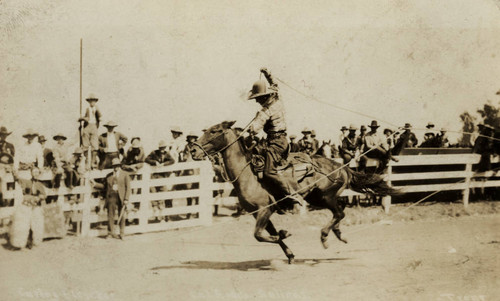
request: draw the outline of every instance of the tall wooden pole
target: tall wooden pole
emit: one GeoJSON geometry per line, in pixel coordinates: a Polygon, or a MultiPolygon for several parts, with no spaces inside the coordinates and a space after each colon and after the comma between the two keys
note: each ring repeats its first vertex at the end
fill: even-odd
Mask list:
{"type": "MultiPolygon", "coordinates": [[[[80,101],[80,117],[82,117],[82,109],[83,111],[82,104],[82,39],[80,39],[80,101]]],[[[80,148],[82,145],[82,135],[83,125],[83,121],[80,121],[79,133],[80,139],[80,148]]]]}

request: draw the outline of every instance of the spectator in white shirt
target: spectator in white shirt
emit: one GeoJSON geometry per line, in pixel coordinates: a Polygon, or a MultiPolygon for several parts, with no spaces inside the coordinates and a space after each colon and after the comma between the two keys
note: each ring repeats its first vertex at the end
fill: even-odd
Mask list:
{"type": "Polygon", "coordinates": [[[101,159],[100,169],[110,168],[113,158],[119,158],[120,154],[120,148],[121,143],[126,144],[128,138],[121,133],[113,130],[116,126],[117,128],[117,124],[112,121],[110,121],[103,126],[107,128],[107,132],[102,134],[99,138],[99,148],[101,155],[102,161],[101,159]]]}
{"type": "Polygon", "coordinates": [[[32,129],[28,129],[27,133],[22,136],[27,139],[25,144],[21,147],[18,153],[15,158],[15,167],[20,170],[23,171],[31,170],[32,166],[36,166],[40,168],[44,166],[44,161],[42,149],[40,144],[33,141],[39,135],[32,129]]]}

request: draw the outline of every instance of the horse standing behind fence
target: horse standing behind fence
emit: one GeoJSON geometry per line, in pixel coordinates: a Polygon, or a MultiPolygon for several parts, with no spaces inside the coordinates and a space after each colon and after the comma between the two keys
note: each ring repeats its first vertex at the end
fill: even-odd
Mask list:
{"type": "MultiPolygon", "coordinates": [[[[193,158],[199,160],[206,156],[211,156],[221,152],[226,171],[232,182],[237,193],[240,204],[247,212],[251,212],[256,219],[254,235],[258,241],[279,244],[288,259],[289,263],[293,263],[294,255],[283,240],[289,236],[288,232],[284,230],[277,231],[270,219],[271,215],[278,209],[277,200],[270,192],[269,188],[262,184],[252,170],[250,159],[240,137],[230,128],[235,122],[224,122],[208,128],[205,132],[196,142],[197,147],[193,148],[192,153],[193,158]],[[264,234],[265,229],[270,235],[264,234]]],[[[344,189],[349,188],[360,193],[371,193],[382,196],[395,194],[396,192],[384,182],[382,177],[377,175],[369,175],[351,170],[332,160],[319,156],[312,157],[315,170],[314,176],[305,179],[301,184],[301,193],[307,202],[317,207],[329,209],[333,214],[333,218],[321,230],[321,241],[324,247],[328,247],[328,235],[331,229],[339,240],[346,242],[341,236],[339,224],[344,217],[344,205],[339,203],[338,198],[344,189]]]]}

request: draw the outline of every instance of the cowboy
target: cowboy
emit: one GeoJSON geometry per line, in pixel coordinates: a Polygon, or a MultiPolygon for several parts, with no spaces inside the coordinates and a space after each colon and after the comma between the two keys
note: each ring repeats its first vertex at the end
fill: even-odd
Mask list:
{"type": "Polygon", "coordinates": [[[130,172],[136,172],[143,167],[145,159],[145,153],[140,143],[140,137],[133,137],[131,140],[131,146],[128,150],[126,155],[123,161],[123,169],[130,172]]]}
{"type": "Polygon", "coordinates": [[[339,150],[341,156],[344,164],[348,164],[355,156],[358,148],[356,133],[357,129],[357,127],[353,124],[352,123],[348,129],[348,134],[343,140],[341,146],[339,150]]]}
{"type": "Polygon", "coordinates": [[[19,152],[17,156],[15,157],[16,161],[15,165],[17,169],[24,171],[30,170],[34,165],[40,168],[43,167],[44,163],[43,155],[41,147],[39,143],[34,143],[34,139],[39,135],[32,129],[28,129],[28,131],[22,136],[27,139],[25,144],[21,147],[19,152]]]}
{"type": "Polygon", "coordinates": [[[447,129],[443,127],[441,129],[439,134],[437,134],[436,139],[437,143],[437,147],[444,148],[449,147],[449,140],[447,134],[447,129]]]}
{"type": "Polygon", "coordinates": [[[54,159],[52,150],[50,148],[46,147],[46,142],[47,140],[44,135],[39,135],[38,138],[38,142],[40,145],[42,149],[42,152],[44,160],[44,167],[51,167],[53,163],[54,159]]]}
{"type": "Polygon", "coordinates": [[[96,104],[99,100],[94,94],[90,94],[86,99],[89,105],[90,106],[86,108],[85,115],[78,120],[82,124],[83,122],[82,141],[82,146],[86,153],[89,147],[91,148],[91,161],[93,166],[97,166],[97,152],[99,148],[98,130],[100,122],[102,118],[102,114],[96,104]]]}
{"type": "MultiPolygon", "coordinates": [[[[70,158],[70,154],[68,149],[66,145],[64,144],[67,137],[60,133],[52,137],[57,143],[53,151],[54,161],[52,165],[54,177],[53,182],[53,188],[59,188],[63,173],[68,169],[69,162],[70,158]]],[[[67,187],[71,189],[73,187],[67,187]]],[[[66,178],[68,177],[66,174],[66,178]]]]}
{"type": "Polygon", "coordinates": [[[480,130],[479,135],[474,142],[473,153],[480,154],[481,156],[480,160],[476,169],[476,171],[483,172],[491,169],[491,156],[494,152],[493,145],[494,127],[488,124],[479,124],[478,127],[480,130]]]}
{"type": "Polygon", "coordinates": [[[106,238],[110,237],[124,239],[124,233],[126,216],[127,206],[128,206],[131,193],[131,188],[130,184],[131,180],[129,174],[121,168],[121,163],[119,158],[113,158],[111,164],[113,171],[106,176],[105,184],[97,183],[92,180],[90,182],[94,187],[96,189],[104,190],[106,198],[106,207],[108,211],[108,234],[106,238]],[[116,217],[116,210],[118,211],[119,217],[118,223],[120,228],[120,235],[115,235],[115,226],[114,222],[116,217]]]}
{"type": "Polygon", "coordinates": [[[305,127],[302,131],[303,136],[298,142],[299,147],[299,151],[304,152],[311,152],[310,148],[312,147],[312,136],[311,138],[312,131],[307,127],[305,127]]]}
{"type": "Polygon", "coordinates": [[[394,131],[392,129],[386,128],[385,128],[383,132],[383,133],[387,138],[387,144],[389,148],[389,150],[392,150],[394,146],[394,136],[393,138],[394,131]]]}
{"type": "Polygon", "coordinates": [[[74,186],[78,186],[82,185],[81,180],[84,176],[85,172],[87,171],[86,160],[84,153],[82,148],[78,147],[74,149],[71,159],[70,157],[69,163],[65,169],[66,171],[66,175],[65,184],[68,188],[72,188],[74,186]]]}
{"type": "MultiPolygon", "coordinates": [[[[184,162],[193,161],[191,153],[193,149],[195,141],[198,139],[198,135],[191,131],[186,137],[186,141],[187,143],[183,151],[182,153],[181,151],[181,156],[182,162],[184,162]]],[[[241,130],[240,135],[242,132],[241,130]]]]}
{"type": "Polygon", "coordinates": [[[348,134],[349,131],[348,130],[347,126],[342,126],[340,130],[341,132],[340,136],[339,134],[338,142],[339,152],[340,150],[340,146],[341,148],[344,139],[348,134]]]}
{"type": "Polygon", "coordinates": [[[285,179],[278,170],[286,169],[289,144],[287,139],[285,115],[284,105],[278,91],[278,86],[271,74],[265,67],[260,70],[263,73],[270,85],[268,88],[264,80],[260,80],[254,83],[248,99],[255,99],[262,107],[254,119],[249,128],[249,132],[255,135],[262,130],[267,134],[265,158],[265,165],[263,175],[268,180],[277,185],[278,189],[287,196],[293,198],[301,204],[303,204],[303,198],[295,192],[298,190],[298,183],[292,179],[285,179]]]}
{"type": "Polygon", "coordinates": [[[0,126],[0,153],[6,153],[12,156],[13,158],[15,155],[15,149],[14,145],[6,141],[6,137],[10,135],[13,132],[9,132],[6,127],[2,126],[1,128],[0,126]]]}
{"type": "Polygon", "coordinates": [[[377,121],[373,120],[369,126],[371,130],[365,137],[365,147],[364,151],[366,157],[376,159],[380,161],[380,163],[376,171],[378,173],[382,173],[385,168],[390,160],[398,161],[397,159],[392,157],[389,147],[387,143],[387,138],[380,135],[377,130],[379,126],[377,121]]]}
{"type": "Polygon", "coordinates": [[[111,163],[114,158],[119,158],[120,154],[121,144],[126,144],[128,138],[121,133],[113,130],[117,125],[114,121],[109,121],[103,126],[107,128],[107,132],[99,136],[99,150],[103,159],[101,163],[100,169],[111,168],[111,163]]]}
{"type": "Polygon", "coordinates": [[[175,161],[168,151],[167,150],[167,143],[163,140],[162,139],[159,143],[158,149],[153,151],[148,155],[145,162],[153,166],[166,166],[171,165],[175,163],[175,161]]]}
{"type": "Polygon", "coordinates": [[[428,130],[424,135],[424,140],[420,146],[421,147],[437,147],[436,138],[435,140],[436,135],[433,129],[436,126],[431,122],[429,122],[426,127],[428,130]]]}
{"type": "Polygon", "coordinates": [[[297,135],[291,135],[289,136],[290,142],[289,141],[290,148],[290,152],[299,152],[300,150],[299,144],[295,142],[296,136],[297,135]]]}
{"type": "Polygon", "coordinates": [[[46,193],[44,185],[39,180],[40,171],[38,167],[32,165],[31,170],[31,176],[28,178],[18,178],[16,174],[14,179],[19,183],[23,196],[23,201],[15,210],[13,218],[13,222],[10,231],[10,244],[16,248],[22,248],[26,246],[29,248],[41,244],[44,234],[44,217],[41,205],[42,201],[46,199],[46,193]],[[30,230],[32,235],[30,241],[30,230]]]}
{"type": "Polygon", "coordinates": [[[316,134],[314,129],[312,129],[311,132],[312,148],[312,153],[315,154],[319,149],[319,141],[320,140],[316,139],[316,134]]]}

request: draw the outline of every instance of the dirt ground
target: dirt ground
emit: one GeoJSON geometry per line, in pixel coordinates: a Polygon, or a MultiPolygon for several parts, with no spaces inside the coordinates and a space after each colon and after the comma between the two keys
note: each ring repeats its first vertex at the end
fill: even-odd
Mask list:
{"type": "MultiPolygon", "coordinates": [[[[4,238],[1,242],[5,247],[0,249],[0,299],[5,300],[281,300],[500,300],[500,214],[453,214],[442,218],[413,220],[392,219],[374,224],[358,224],[348,221],[340,227],[349,243],[343,244],[330,234],[330,249],[324,250],[320,242],[320,228],[329,217],[322,211],[314,211],[305,216],[272,216],[277,229],[288,229],[293,235],[286,241],[297,257],[295,265],[287,265],[279,246],[255,242],[253,235],[254,220],[247,216],[237,219],[228,216],[215,218],[213,226],[128,236],[124,241],[113,239],[69,237],[59,240],[50,240],[31,250],[9,251],[4,238]]],[[[354,216],[355,209],[349,209],[346,216],[354,216]]],[[[366,214],[379,209],[364,209],[366,214]]]]}

